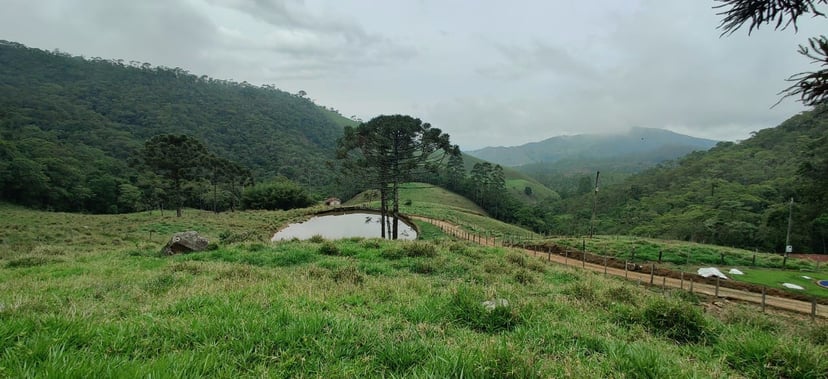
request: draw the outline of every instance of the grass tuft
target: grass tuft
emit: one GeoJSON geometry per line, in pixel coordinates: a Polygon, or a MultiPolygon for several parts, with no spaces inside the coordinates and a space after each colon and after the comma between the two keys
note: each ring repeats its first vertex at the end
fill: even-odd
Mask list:
{"type": "Polygon", "coordinates": [[[9,260],[6,264],[6,268],[25,268],[30,267],[41,266],[64,261],[63,259],[49,256],[39,255],[28,255],[18,258],[9,260]]]}
{"type": "Polygon", "coordinates": [[[448,305],[449,313],[454,320],[476,331],[487,333],[496,333],[511,330],[519,323],[521,318],[516,309],[512,306],[497,306],[493,309],[487,310],[482,303],[487,300],[483,295],[482,291],[472,289],[465,286],[460,286],[452,295],[448,305]]]}
{"type": "Polygon", "coordinates": [[[331,271],[331,277],[335,282],[339,283],[362,284],[365,280],[364,276],[357,267],[350,265],[346,265],[348,266],[338,267],[331,271]]]}
{"type": "Polygon", "coordinates": [[[341,255],[341,252],[338,246],[332,242],[328,241],[322,243],[318,250],[319,254],[333,256],[341,255]]]}
{"type": "Polygon", "coordinates": [[[655,298],[646,303],[640,316],[642,324],[652,332],[663,336],[679,343],[700,343],[712,338],[708,325],[700,310],[684,302],[655,298]]]}

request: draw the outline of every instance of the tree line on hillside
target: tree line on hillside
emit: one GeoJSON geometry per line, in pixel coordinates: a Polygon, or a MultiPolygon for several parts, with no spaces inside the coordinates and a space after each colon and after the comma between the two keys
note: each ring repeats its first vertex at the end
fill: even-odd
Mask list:
{"type": "MultiPolygon", "coordinates": [[[[784,251],[789,214],[793,222],[791,241],[796,251],[828,252],[828,108],[822,106],[793,117],[777,127],[756,132],[752,137],[739,143],[723,142],[707,152],[696,152],[676,161],[664,164],[631,177],[622,183],[602,188],[598,197],[598,233],[627,234],[686,240],[778,252],[784,251]],[[795,202],[791,210],[790,199],[795,202]]],[[[592,193],[568,198],[548,206],[550,232],[557,234],[586,234],[591,214],[592,193]]]]}
{"type": "MultiPolygon", "coordinates": [[[[228,158],[251,171],[252,175],[264,181],[276,178],[286,178],[318,193],[331,193],[334,173],[325,163],[332,158],[336,139],[341,135],[342,127],[335,122],[352,122],[320,108],[307,99],[282,91],[271,85],[260,86],[194,75],[181,68],[157,67],[146,63],[78,57],[57,51],[50,52],[0,40],[0,200],[43,209],[100,213],[126,212],[158,206],[155,200],[142,200],[144,188],[152,187],[153,179],[127,162],[144,147],[144,142],[160,134],[185,134],[199,140],[214,156],[228,158]]],[[[189,183],[194,194],[186,203],[209,209],[216,203],[230,207],[234,198],[217,190],[206,179],[205,184],[189,183]]]]}
{"type": "MultiPolygon", "coordinates": [[[[69,211],[79,210],[96,213],[119,213],[158,209],[175,209],[179,217],[184,206],[212,210],[216,212],[239,209],[289,209],[311,205],[315,200],[301,187],[285,178],[281,178],[257,184],[250,170],[237,163],[217,156],[211,152],[199,140],[187,135],[157,135],[146,141],[144,147],[128,158],[131,175],[126,178],[106,173],[106,167],[100,167],[101,172],[83,173],[72,167],[73,161],[52,158],[49,154],[31,159],[17,151],[15,147],[0,140],[0,197],[19,204],[48,210],[69,211]]],[[[48,150],[55,148],[54,144],[41,145],[39,141],[28,147],[48,150]]]]}

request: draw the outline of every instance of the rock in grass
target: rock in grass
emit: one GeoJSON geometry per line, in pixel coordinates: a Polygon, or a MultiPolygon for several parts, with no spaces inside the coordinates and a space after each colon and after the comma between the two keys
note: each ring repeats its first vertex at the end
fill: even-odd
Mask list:
{"type": "Polygon", "coordinates": [[[482,306],[488,311],[492,311],[496,308],[501,307],[509,307],[509,302],[507,299],[499,298],[482,302],[482,306]]]}
{"type": "Polygon", "coordinates": [[[194,231],[183,232],[175,233],[161,251],[165,255],[171,255],[183,253],[188,253],[206,250],[208,248],[209,242],[207,238],[200,236],[198,232],[194,231]]]}

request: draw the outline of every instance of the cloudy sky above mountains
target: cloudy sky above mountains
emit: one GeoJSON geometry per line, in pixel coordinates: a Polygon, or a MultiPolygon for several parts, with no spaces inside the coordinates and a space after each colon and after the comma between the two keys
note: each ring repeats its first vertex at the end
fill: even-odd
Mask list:
{"type": "Polygon", "coordinates": [[[75,55],[131,60],[185,69],[195,74],[275,86],[292,93],[304,90],[315,102],[367,120],[379,114],[410,114],[444,130],[464,149],[517,145],[559,135],[621,131],[633,126],[664,128],[699,137],[728,140],[745,139],[751,131],[774,126],[804,108],[792,98],[772,108],[789,75],[817,68],[795,52],[798,45],[825,30],[826,19],[803,19],[798,30],[775,31],[766,27],[748,37],[745,29],[721,38],[713,1],[616,0],[583,1],[381,0],[0,0],[0,38],[43,49],[57,49],[75,55]]]}

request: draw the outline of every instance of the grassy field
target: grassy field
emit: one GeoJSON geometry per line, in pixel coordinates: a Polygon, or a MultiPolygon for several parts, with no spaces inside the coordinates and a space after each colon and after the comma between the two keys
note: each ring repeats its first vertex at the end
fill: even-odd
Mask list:
{"type": "MultiPolygon", "coordinates": [[[[401,186],[400,197],[402,204],[400,209],[402,213],[422,216],[446,220],[458,225],[471,232],[498,236],[511,235],[518,235],[526,237],[538,236],[525,229],[493,219],[487,216],[484,210],[466,198],[436,186],[422,183],[407,183],[401,186]]],[[[368,191],[362,193],[347,201],[344,205],[364,205],[379,208],[379,201],[376,197],[372,197],[368,191]]]]}
{"type": "MultiPolygon", "coordinates": [[[[559,198],[559,194],[553,190],[537,181],[529,175],[509,167],[502,167],[507,187],[512,195],[521,202],[531,205],[548,198],[559,198]],[[524,191],[527,186],[532,188],[533,195],[526,195],[524,191]]],[[[475,164],[485,162],[484,160],[465,154],[463,156],[466,171],[469,173],[475,164]]]]}
{"type": "Polygon", "coordinates": [[[285,212],[240,212],[222,215],[188,211],[182,220],[156,214],[112,216],[69,215],[2,208],[16,217],[2,217],[3,253],[0,257],[0,377],[264,377],[593,377],[825,377],[828,373],[828,325],[807,323],[784,315],[768,316],[737,305],[712,314],[684,292],[662,294],[599,275],[548,265],[508,249],[480,247],[446,239],[438,230],[426,228],[423,234],[434,241],[396,242],[367,239],[293,241],[272,244],[259,238],[219,244],[214,251],[168,257],[158,257],[161,237],[145,241],[146,228],[204,227],[208,235],[241,235],[247,227],[268,229],[271,221],[292,218],[285,212]],[[79,229],[80,236],[41,238],[44,233],[79,229]],[[486,310],[483,301],[505,299],[509,305],[486,310]],[[123,243],[110,244],[116,229],[123,243]]]}
{"type": "Polygon", "coordinates": [[[517,178],[513,179],[506,180],[506,186],[512,195],[516,197],[521,198],[523,202],[534,204],[546,199],[559,199],[560,197],[556,192],[536,182],[529,181],[522,178],[517,178]],[[531,194],[527,195],[525,191],[526,186],[532,189],[531,194]]]}
{"type": "Polygon", "coordinates": [[[790,283],[802,286],[804,290],[786,290],[798,293],[802,292],[821,297],[828,297],[828,290],[815,284],[816,279],[828,279],[828,268],[825,264],[819,265],[813,261],[801,259],[788,259],[785,270],[781,269],[783,260],[780,255],[719,246],[677,241],[671,241],[637,237],[615,236],[596,236],[592,238],[557,237],[550,240],[561,245],[581,249],[585,242],[587,251],[593,252],[633,262],[657,262],[661,251],[663,266],[694,273],[700,267],[717,267],[725,273],[732,268],[745,272],[745,275],[729,275],[730,279],[782,289],[782,283],[790,283]],[[808,275],[812,280],[801,278],[808,275]]]}
{"type": "MultiPolygon", "coordinates": [[[[490,248],[454,241],[430,224],[417,222],[423,241],[398,242],[356,238],[334,241],[321,239],[269,243],[270,236],[281,224],[305,217],[312,209],[283,212],[240,212],[219,214],[190,210],[180,219],[171,212],[149,212],[125,215],[87,215],[40,212],[0,204],[0,377],[468,377],[472,378],[547,377],[769,377],[820,378],[828,376],[828,326],[823,319],[814,323],[786,314],[768,315],[734,304],[723,309],[706,306],[707,301],[681,291],[661,293],[601,275],[549,265],[510,249],[490,248]],[[198,229],[216,243],[211,251],[167,257],[157,254],[171,232],[198,229]],[[484,301],[509,305],[485,309],[484,301]]],[[[473,231],[539,237],[481,215],[454,200],[456,206],[442,208],[425,200],[447,201],[444,196],[422,195],[403,211],[451,220],[473,231]]],[[[601,237],[589,241],[588,247],[622,253],[632,245],[665,243],[653,240],[601,237]]],[[[638,249],[643,260],[651,247],[638,249]]],[[[746,270],[746,278],[762,270],[746,270]]],[[[575,245],[581,240],[558,240],[575,245]]]]}

